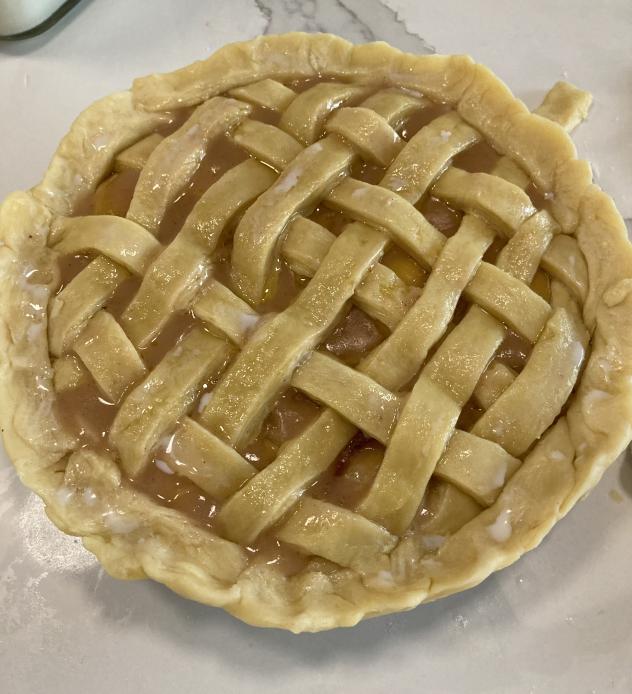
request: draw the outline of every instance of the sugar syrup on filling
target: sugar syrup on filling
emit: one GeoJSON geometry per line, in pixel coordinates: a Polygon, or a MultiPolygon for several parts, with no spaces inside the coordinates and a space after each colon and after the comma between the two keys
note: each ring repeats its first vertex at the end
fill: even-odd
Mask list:
{"type": "MultiPolygon", "coordinates": [[[[220,503],[173,469],[165,461],[171,454],[167,435],[156,448],[153,458],[130,484],[162,505],[179,510],[209,529],[216,529],[215,520],[220,503]]],[[[312,496],[351,508],[357,505],[368,490],[382,460],[385,447],[359,432],[325,473],[305,491],[312,496]]],[[[256,469],[262,469],[276,458],[280,445],[299,434],[313,421],[322,407],[290,387],[279,397],[258,434],[241,452],[256,469]]],[[[247,154],[226,136],[220,136],[211,143],[207,154],[191,182],[168,209],[157,236],[166,245],[175,237],[196,201],[226,171],[247,158],[247,154]]],[[[76,389],[59,394],[59,408],[66,425],[80,437],[81,445],[116,453],[108,448],[108,434],[119,404],[108,402],[90,379],[76,389]]],[[[388,334],[387,329],[358,308],[351,308],[323,340],[320,349],[353,367],[388,334]]],[[[138,177],[138,171],[126,170],[111,174],[80,207],[77,214],[126,214],[138,177]]],[[[264,532],[248,549],[252,562],[278,566],[287,575],[300,571],[309,559],[275,539],[274,527],[264,532]]],[[[262,312],[280,312],[294,300],[308,280],[293,273],[284,261],[280,260],[266,293],[262,312]]],[[[140,352],[150,370],[196,322],[191,312],[183,311],[174,315],[155,340],[140,352]]],[[[427,195],[416,205],[421,213],[446,236],[454,235],[464,215],[432,195],[427,195]]],[[[380,260],[410,286],[423,287],[429,273],[399,248],[391,245],[380,260]]],[[[499,155],[484,142],[457,156],[453,162],[467,171],[490,171],[499,155]]],[[[531,345],[509,331],[497,358],[519,371],[528,357],[531,345]]],[[[420,128],[449,109],[439,104],[419,111],[399,128],[403,139],[408,141],[420,128]]],[[[111,297],[106,307],[117,319],[136,293],[141,281],[131,276],[111,297]]],[[[320,205],[307,215],[337,236],[350,220],[343,214],[320,205]]],[[[88,255],[60,257],[61,290],[91,259],[88,255]]],[[[225,244],[214,254],[214,276],[230,286],[229,246],[225,244]]],[[[350,173],[360,180],[377,184],[385,170],[357,159],[350,173]]],[[[481,413],[474,402],[469,402],[458,423],[461,428],[470,428],[481,413]]],[[[251,116],[274,125],[279,117],[265,108],[256,108],[251,116]]],[[[169,135],[192,112],[188,109],[172,125],[162,129],[162,134],[169,135]]],[[[213,383],[201,385],[199,398],[212,391],[213,383]]],[[[312,85],[312,81],[293,85],[300,92],[312,85]]],[[[422,503],[420,518],[429,514],[426,504],[422,503]]],[[[540,203],[537,190],[530,187],[530,195],[540,203]]],[[[502,247],[498,241],[495,256],[502,247]]]]}

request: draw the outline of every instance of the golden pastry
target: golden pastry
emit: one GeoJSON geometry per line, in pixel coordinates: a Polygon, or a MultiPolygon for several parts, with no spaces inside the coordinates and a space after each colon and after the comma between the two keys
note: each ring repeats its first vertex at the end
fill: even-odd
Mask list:
{"type": "Polygon", "coordinates": [[[62,531],[79,536],[113,577],[157,579],[184,596],[223,608],[251,624],[308,632],[355,624],[364,617],[399,611],[474,585],[537,545],[555,522],[592,488],[630,439],[632,379],[632,254],[623,223],[610,198],[593,184],[588,163],[578,160],[568,132],[586,116],[591,96],[566,83],[556,84],[533,114],[487,69],[464,56],[409,55],[382,43],[354,46],[332,35],[286,34],[227,46],[205,60],[169,74],[138,78],[130,90],[101,99],[80,115],[65,136],[39,186],[9,196],[0,209],[0,400],[5,446],[24,483],[44,499],[49,517],[62,531]]]}

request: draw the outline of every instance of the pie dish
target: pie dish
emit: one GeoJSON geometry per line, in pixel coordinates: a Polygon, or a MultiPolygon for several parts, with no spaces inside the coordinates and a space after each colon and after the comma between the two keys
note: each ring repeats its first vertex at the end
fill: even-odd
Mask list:
{"type": "Polygon", "coordinates": [[[168,74],[138,78],[130,91],[110,95],[83,111],[62,141],[40,185],[9,196],[0,209],[0,409],[5,446],[23,482],[43,498],[49,518],[64,532],[79,536],[112,576],[128,579],[150,577],[189,598],[220,607],[252,624],[307,632],[352,625],[365,617],[399,611],[474,586],[533,547],[593,486],[630,440],[632,416],[632,253],[622,219],[609,197],[596,186],[567,133],[586,117],[591,96],[567,83],[557,83],[533,114],[490,71],[466,56],[414,56],[380,43],[354,46],[336,36],[294,33],[229,45],[205,60],[168,74]]]}

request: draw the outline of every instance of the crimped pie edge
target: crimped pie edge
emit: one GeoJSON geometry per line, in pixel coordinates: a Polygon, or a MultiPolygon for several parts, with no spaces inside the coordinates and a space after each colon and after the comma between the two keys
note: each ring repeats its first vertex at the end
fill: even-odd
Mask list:
{"type": "MultiPolygon", "coordinates": [[[[412,56],[382,43],[355,46],[333,35],[294,34],[262,37],[224,47],[207,59],[167,75],[155,75],[137,80],[132,90],[98,100],[78,117],[57,150],[41,184],[30,191],[9,196],[0,209],[0,276],[6,297],[0,305],[0,411],[5,445],[23,482],[41,496],[53,521],[64,531],[79,536],[112,575],[124,578],[151,577],[185,596],[224,608],[250,624],[281,627],[298,632],[353,625],[364,617],[402,610],[475,585],[538,544],[550,529],[593,486],[630,440],[632,416],[632,339],[631,324],[632,252],[623,221],[610,198],[592,183],[589,165],[577,159],[573,142],[561,127],[529,112],[494,74],[465,56],[412,56]],[[591,334],[591,354],[565,416],[550,428],[494,503],[445,542],[437,557],[438,565],[428,565],[424,576],[397,590],[364,586],[358,575],[343,569],[333,578],[314,572],[288,581],[267,572],[237,571],[234,584],[201,568],[194,552],[175,546],[168,531],[174,515],[166,509],[156,509],[162,531],[142,546],[128,535],[110,533],[97,518],[59,501],[65,457],[73,445],[54,415],[45,309],[39,317],[42,330],[33,331],[29,305],[43,303],[54,282],[54,258],[45,244],[53,214],[71,214],[77,202],[100,182],[116,152],[149,132],[165,118],[159,109],[195,104],[219,92],[266,77],[297,79],[321,75],[389,80],[451,105],[467,123],[478,129],[497,150],[517,161],[540,188],[552,193],[552,211],[565,232],[575,235],[589,267],[589,290],[584,306],[584,320],[591,334]],[[504,544],[490,542],[487,527],[508,507],[520,521],[504,544]],[[35,269],[51,275],[49,284],[25,283],[25,272],[35,269]],[[113,136],[105,148],[97,150],[88,145],[104,131],[113,136]],[[565,453],[564,461],[548,459],[552,450],[565,453]],[[594,392],[604,393],[595,404],[594,392]]],[[[195,547],[198,530],[190,527],[191,546],[195,547]]]]}

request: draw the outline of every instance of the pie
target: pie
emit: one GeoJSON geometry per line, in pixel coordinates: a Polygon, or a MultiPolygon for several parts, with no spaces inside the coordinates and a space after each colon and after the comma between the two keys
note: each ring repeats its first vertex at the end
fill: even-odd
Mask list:
{"type": "Polygon", "coordinates": [[[153,578],[188,598],[222,607],[246,622],[301,632],[353,625],[365,617],[399,611],[471,587],[538,544],[557,520],[591,489],[632,437],[632,252],[622,220],[610,198],[593,183],[589,164],[578,159],[568,132],[586,118],[591,95],[559,81],[533,114],[489,70],[465,56],[409,55],[381,43],[354,46],[335,36],[294,33],[229,45],[202,61],[174,72],[137,79],[131,90],[105,97],[80,115],[62,141],[39,186],[9,196],[0,209],[0,398],[5,446],[24,483],[44,499],[48,516],[64,532],[79,536],[113,577],[153,578]]]}

